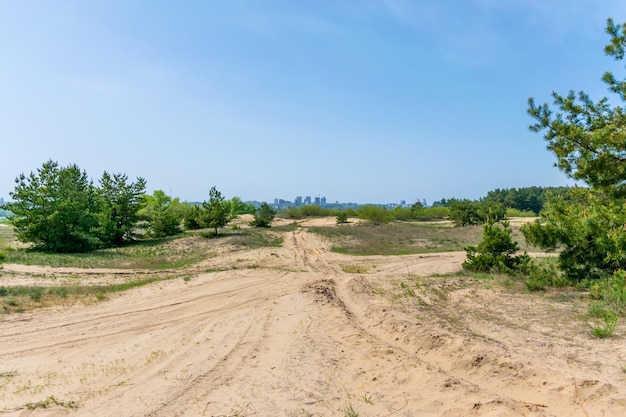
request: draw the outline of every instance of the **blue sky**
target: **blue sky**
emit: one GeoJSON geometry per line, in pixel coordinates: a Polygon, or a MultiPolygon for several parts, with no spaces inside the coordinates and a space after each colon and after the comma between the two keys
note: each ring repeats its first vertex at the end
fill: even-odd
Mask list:
{"type": "Polygon", "coordinates": [[[603,55],[605,21],[610,15],[618,22],[626,21],[626,3],[622,0],[429,0],[293,0],[289,1],[35,0],[0,0],[0,197],[8,198],[17,175],[35,170],[50,158],[64,165],[75,162],[96,181],[105,171],[146,178],[149,193],[158,188],[188,201],[205,201],[213,184],[228,198],[236,195],[246,200],[272,201],[276,197],[293,200],[296,195],[326,196],[328,200],[380,203],[448,198],[479,198],[495,188],[566,185],[572,183],[552,165],[556,162],[541,135],[528,131],[527,100],[531,95],[541,102],[550,100],[550,91],[586,90],[595,100],[609,94],[600,77],[608,69],[622,79],[624,66],[603,55]]]}

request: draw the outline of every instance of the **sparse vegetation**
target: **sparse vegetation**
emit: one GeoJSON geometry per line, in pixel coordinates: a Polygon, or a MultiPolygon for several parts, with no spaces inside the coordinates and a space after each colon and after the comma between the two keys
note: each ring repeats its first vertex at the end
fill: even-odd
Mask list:
{"type": "Polygon", "coordinates": [[[48,408],[53,405],[69,408],[77,408],[76,402],[72,401],[63,401],[57,400],[54,396],[50,396],[45,399],[41,401],[30,403],[25,404],[25,408],[28,410],[34,410],[40,408],[48,408]]]}
{"type": "Polygon", "coordinates": [[[345,417],[359,417],[359,413],[353,408],[352,404],[349,404],[349,405],[345,407],[344,413],[345,417]]]}
{"type": "Polygon", "coordinates": [[[46,304],[54,304],[60,302],[68,302],[91,297],[98,301],[106,300],[107,294],[120,292],[139,287],[155,282],[172,278],[174,276],[163,276],[161,277],[152,277],[134,280],[116,284],[104,285],[74,285],[52,286],[4,286],[0,287],[0,300],[4,300],[2,311],[5,313],[21,312],[28,308],[32,308],[46,304]]]}
{"type": "Polygon", "coordinates": [[[130,245],[112,248],[95,250],[91,252],[70,254],[54,253],[25,249],[11,249],[6,252],[6,262],[30,265],[47,265],[53,267],[110,268],[121,269],[165,269],[186,267],[210,256],[210,245],[199,236],[195,234],[190,234],[176,238],[171,237],[154,240],[143,241],[130,245]]]}
{"type": "Polygon", "coordinates": [[[449,223],[417,222],[391,222],[386,224],[374,225],[367,223],[359,224],[348,227],[309,227],[310,231],[324,236],[331,241],[333,251],[340,253],[355,255],[399,255],[463,250],[466,246],[479,244],[481,236],[481,227],[473,226],[465,228],[455,228],[449,223]]]}
{"type": "Polygon", "coordinates": [[[368,273],[369,269],[367,266],[356,264],[343,264],[345,265],[341,265],[342,270],[347,273],[358,274],[368,273]]]}

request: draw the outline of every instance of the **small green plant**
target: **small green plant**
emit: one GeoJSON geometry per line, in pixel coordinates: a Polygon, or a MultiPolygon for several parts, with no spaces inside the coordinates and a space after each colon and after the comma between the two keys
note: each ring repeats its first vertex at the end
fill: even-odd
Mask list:
{"type": "Polygon", "coordinates": [[[347,417],[359,417],[359,413],[355,410],[351,404],[349,404],[345,409],[344,416],[347,417]]]}
{"type": "Polygon", "coordinates": [[[362,399],[365,403],[372,404],[373,404],[373,402],[371,397],[372,396],[367,393],[365,393],[362,398],[362,399]]]}
{"type": "Polygon", "coordinates": [[[595,302],[589,305],[589,315],[602,321],[602,326],[594,327],[592,330],[593,335],[599,338],[605,338],[614,334],[619,316],[610,308],[608,308],[604,302],[595,302]]]}
{"type": "Polygon", "coordinates": [[[43,294],[43,288],[39,287],[33,287],[30,291],[29,295],[32,300],[35,301],[39,302],[42,300],[43,294]]]}
{"type": "Polygon", "coordinates": [[[0,371],[0,378],[11,378],[17,375],[17,371],[13,370],[9,371],[0,371]]]}
{"type": "Polygon", "coordinates": [[[49,396],[44,400],[34,403],[29,403],[25,404],[25,408],[29,410],[34,410],[38,408],[48,408],[52,405],[56,405],[68,408],[77,408],[76,402],[72,401],[66,402],[57,400],[54,396],[49,396]]]}
{"type": "Polygon", "coordinates": [[[610,276],[596,281],[590,286],[590,295],[593,299],[602,300],[618,311],[623,311],[626,306],[626,272],[622,270],[618,270],[610,276]]]}
{"type": "Polygon", "coordinates": [[[19,303],[15,298],[9,297],[5,300],[5,305],[13,307],[15,307],[19,305],[19,303]]]}
{"type": "MultiPolygon", "coordinates": [[[[406,296],[413,297],[417,296],[416,295],[415,289],[413,288],[409,285],[404,282],[402,282],[401,281],[400,286],[403,291],[403,294],[406,296]]],[[[416,286],[417,288],[417,283],[416,286]]]]}
{"type": "Polygon", "coordinates": [[[336,223],[339,224],[343,224],[348,223],[348,216],[347,212],[343,211],[341,212],[339,212],[336,217],[336,223]]]}
{"type": "Polygon", "coordinates": [[[343,264],[345,265],[341,265],[342,270],[347,273],[359,274],[368,273],[368,267],[363,265],[353,264],[343,264]]]}
{"type": "Polygon", "coordinates": [[[543,291],[548,287],[556,288],[566,286],[571,284],[561,271],[559,271],[553,259],[546,259],[542,260],[532,259],[526,265],[526,275],[525,283],[528,290],[532,292],[543,291]]]}

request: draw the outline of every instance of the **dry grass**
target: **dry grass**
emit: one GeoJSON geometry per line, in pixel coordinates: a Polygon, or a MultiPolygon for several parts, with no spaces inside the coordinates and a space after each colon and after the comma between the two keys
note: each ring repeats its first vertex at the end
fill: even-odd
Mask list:
{"type": "Polygon", "coordinates": [[[339,253],[354,255],[401,255],[423,253],[458,251],[462,250],[469,245],[476,245],[482,237],[482,227],[478,226],[462,227],[454,227],[448,222],[393,222],[388,224],[374,225],[366,223],[354,225],[347,227],[312,227],[308,230],[322,235],[330,240],[333,246],[332,250],[339,253]]]}

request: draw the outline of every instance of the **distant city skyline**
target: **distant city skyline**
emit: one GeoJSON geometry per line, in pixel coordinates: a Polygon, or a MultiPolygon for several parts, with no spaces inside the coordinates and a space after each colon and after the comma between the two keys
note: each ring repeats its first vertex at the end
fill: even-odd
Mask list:
{"type": "Polygon", "coordinates": [[[425,206],[429,205],[425,199],[408,200],[404,199],[395,201],[381,202],[372,202],[344,201],[336,200],[333,202],[329,202],[326,197],[321,195],[313,197],[309,195],[298,195],[292,200],[287,200],[282,198],[276,197],[273,200],[273,206],[277,208],[297,207],[305,205],[318,205],[322,207],[326,207],[331,206],[335,207],[339,206],[348,207],[371,204],[385,206],[392,208],[395,207],[409,207],[416,202],[419,202],[425,206]]]}

